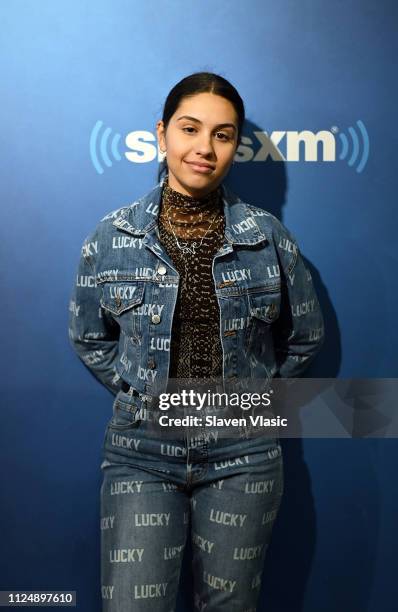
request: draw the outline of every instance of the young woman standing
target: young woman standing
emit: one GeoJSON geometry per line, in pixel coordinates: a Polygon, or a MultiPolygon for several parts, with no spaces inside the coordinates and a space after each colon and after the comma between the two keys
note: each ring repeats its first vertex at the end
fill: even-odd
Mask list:
{"type": "Polygon", "coordinates": [[[212,429],[187,427],[172,441],[153,435],[149,426],[159,419],[159,400],[172,379],[217,380],[232,383],[240,378],[265,379],[300,376],[320,348],[323,338],[323,320],[311,278],[292,235],[272,214],[242,201],[223,184],[239,145],[245,114],[241,96],[225,78],[211,73],[195,73],[183,79],[169,92],[157,130],[159,148],[165,155],[165,175],[151,191],[137,201],[105,216],[85,240],[70,309],[70,336],[73,347],[91,372],[116,396],[104,440],[103,483],[101,489],[101,563],[103,612],[170,612],[175,609],[182,557],[188,536],[191,540],[193,553],[194,609],[207,612],[256,612],[264,559],[283,492],[283,460],[277,435],[249,438],[234,433],[230,438],[218,437],[212,429]]]}

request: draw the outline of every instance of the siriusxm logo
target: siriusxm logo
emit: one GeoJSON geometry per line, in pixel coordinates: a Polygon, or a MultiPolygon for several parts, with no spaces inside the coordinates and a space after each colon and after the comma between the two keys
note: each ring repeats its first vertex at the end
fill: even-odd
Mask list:
{"type": "MultiPolygon", "coordinates": [[[[262,131],[253,131],[253,137],[243,136],[235,157],[235,162],[263,162],[270,158],[274,161],[336,162],[336,149],[338,149],[338,159],[346,162],[350,167],[354,167],[357,173],[361,173],[366,165],[369,155],[369,138],[364,122],[357,120],[356,128],[349,126],[346,134],[335,127],[330,130],[324,130],[313,132],[309,130],[297,131],[274,131],[270,134],[262,131]]],[[[125,139],[125,144],[128,150],[120,154],[119,147],[121,135],[117,133],[112,134],[112,129],[108,127],[103,129],[103,121],[97,121],[91,133],[90,140],[90,156],[95,169],[101,175],[104,171],[104,166],[111,167],[115,161],[120,161],[123,155],[131,163],[147,163],[156,159],[159,163],[163,158],[162,154],[158,148],[156,137],[152,132],[141,130],[128,133],[125,139]]]]}

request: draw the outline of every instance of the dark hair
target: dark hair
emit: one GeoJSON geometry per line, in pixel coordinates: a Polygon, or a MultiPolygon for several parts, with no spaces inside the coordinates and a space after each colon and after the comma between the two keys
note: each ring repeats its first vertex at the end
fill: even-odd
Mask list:
{"type": "MultiPolygon", "coordinates": [[[[190,97],[200,93],[212,93],[223,97],[230,101],[234,107],[238,117],[238,130],[237,141],[239,144],[245,117],[245,110],[243,101],[235,87],[227,80],[221,76],[210,72],[198,72],[185,77],[172,88],[167,97],[164,105],[162,117],[165,129],[166,129],[171,118],[176,111],[183,98],[190,97]]],[[[168,170],[166,157],[160,164],[158,172],[158,182],[162,174],[168,170]]]]}

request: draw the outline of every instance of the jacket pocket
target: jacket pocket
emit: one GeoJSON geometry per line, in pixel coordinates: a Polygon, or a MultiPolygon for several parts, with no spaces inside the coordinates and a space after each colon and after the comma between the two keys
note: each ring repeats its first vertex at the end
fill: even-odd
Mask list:
{"type": "Polygon", "coordinates": [[[245,346],[245,350],[250,363],[259,378],[263,377],[264,375],[268,378],[272,377],[276,368],[273,335],[273,323],[279,319],[281,295],[280,291],[275,289],[272,291],[260,291],[247,294],[249,315],[249,324],[247,330],[245,346]]]}
{"type": "Polygon", "coordinates": [[[271,292],[267,291],[263,291],[256,293],[248,293],[249,311],[249,316],[254,319],[257,319],[266,323],[271,324],[275,322],[278,319],[280,311],[280,302],[281,296],[280,291],[274,291],[271,292]]]}
{"type": "Polygon", "coordinates": [[[139,308],[143,301],[145,289],[145,282],[141,281],[120,281],[118,282],[107,282],[103,283],[100,303],[103,308],[111,313],[112,317],[116,320],[126,335],[131,336],[139,336],[141,331],[142,323],[142,313],[139,308]]]}

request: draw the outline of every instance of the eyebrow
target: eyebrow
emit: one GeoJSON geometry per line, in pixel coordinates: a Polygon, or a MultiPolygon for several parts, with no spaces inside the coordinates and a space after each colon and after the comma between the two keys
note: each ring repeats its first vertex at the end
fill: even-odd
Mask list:
{"type": "MultiPolygon", "coordinates": [[[[187,119],[197,123],[202,123],[200,120],[194,117],[186,115],[182,115],[184,116],[180,116],[177,120],[178,121],[182,119],[187,119]]],[[[231,127],[232,128],[236,131],[236,126],[232,123],[223,123],[215,126],[215,128],[231,127]]]]}

